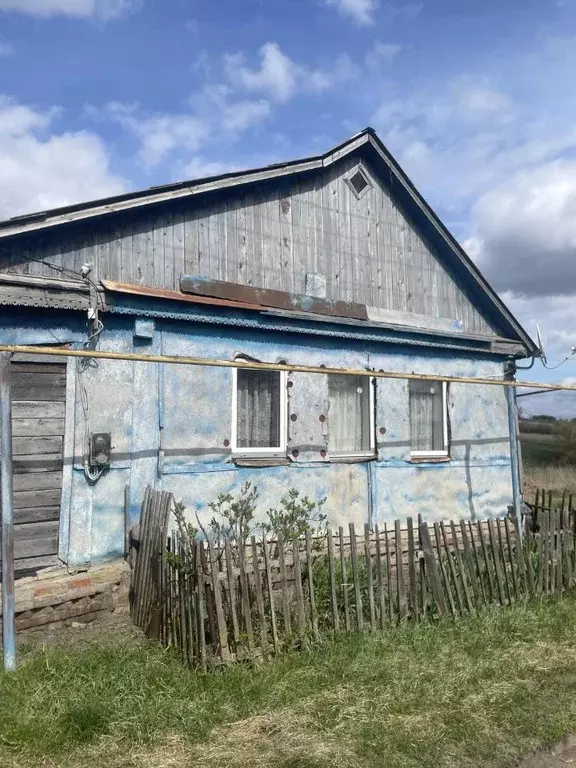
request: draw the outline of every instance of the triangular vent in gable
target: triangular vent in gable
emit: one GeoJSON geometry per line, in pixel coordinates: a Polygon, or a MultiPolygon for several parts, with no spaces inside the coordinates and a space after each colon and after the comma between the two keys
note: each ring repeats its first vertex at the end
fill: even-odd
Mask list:
{"type": "Polygon", "coordinates": [[[360,167],[357,167],[346,179],[346,181],[357,198],[359,199],[370,189],[371,185],[366,175],[360,167]]]}

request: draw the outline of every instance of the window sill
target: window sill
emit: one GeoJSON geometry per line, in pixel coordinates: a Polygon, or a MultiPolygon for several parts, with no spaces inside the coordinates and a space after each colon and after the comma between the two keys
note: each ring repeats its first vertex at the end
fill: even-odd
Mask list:
{"type": "Polygon", "coordinates": [[[449,463],[451,460],[451,456],[447,454],[442,456],[434,455],[427,455],[410,456],[410,463],[418,464],[421,463],[449,463]]]}
{"type": "Polygon", "coordinates": [[[291,464],[290,460],[286,457],[263,456],[257,457],[235,456],[237,457],[232,457],[232,462],[239,467],[253,467],[255,468],[262,467],[287,466],[291,464]]]}
{"type": "Polygon", "coordinates": [[[347,464],[360,463],[364,463],[377,460],[377,456],[375,454],[371,453],[372,454],[356,455],[329,455],[329,463],[343,463],[347,464]]]}

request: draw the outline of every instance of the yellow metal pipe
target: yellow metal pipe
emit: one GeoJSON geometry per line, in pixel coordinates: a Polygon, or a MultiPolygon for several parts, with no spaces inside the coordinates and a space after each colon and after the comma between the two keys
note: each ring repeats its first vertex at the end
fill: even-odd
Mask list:
{"type": "Polygon", "coordinates": [[[547,390],[576,391],[576,385],[549,384],[537,382],[482,378],[446,376],[439,374],[408,373],[379,370],[330,368],[322,366],[295,365],[278,363],[263,363],[240,359],[230,360],[179,356],[110,352],[99,350],[75,349],[36,346],[14,345],[0,345],[0,352],[6,352],[28,354],[36,354],[59,357],[71,357],[185,365],[260,370],[362,376],[395,379],[442,381],[450,383],[464,383],[547,390]]]}

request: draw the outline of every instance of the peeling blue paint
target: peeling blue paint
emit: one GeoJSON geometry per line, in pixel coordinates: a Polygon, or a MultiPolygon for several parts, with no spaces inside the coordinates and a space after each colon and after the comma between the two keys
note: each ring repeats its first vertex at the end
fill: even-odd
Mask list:
{"type": "MultiPolygon", "coordinates": [[[[513,497],[506,394],[502,388],[478,385],[450,384],[448,397],[451,438],[451,459],[444,463],[411,463],[407,381],[378,378],[376,388],[377,459],[369,463],[332,463],[306,450],[301,460],[286,465],[257,468],[233,465],[230,451],[232,386],[230,369],[101,360],[81,373],[89,404],[90,431],[111,431],[114,449],[112,465],[94,487],[87,484],[82,471],[85,425],[77,388],[74,424],[66,424],[73,432],[74,452],[64,460],[73,463],[70,498],[69,527],[63,512],[62,535],[67,537],[67,559],[72,566],[121,554],[123,547],[124,485],[130,483],[130,520],[137,521],[145,485],[171,491],[206,522],[212,516],[206,506],[221,492],[237,492],[247,479],[260,489],[258,516],[262,517],[292,485],[316,500],[327,497],[326,508],[332,526],[367,522],[387,522],[410,515],[430,520],[454,517],[483,517],[504,514],[513,497]]],[[[147,312],[156,316],[155,331],[146,352],[232,360],[240,352],[263,361],[353,368],[459,376],[502,377],[502,359],[479,348],[474,350],[443,340],[441,348],[423,346],[431,341],[426,335],[410,334],[410,340],[422,346],[408,347],[401,334],[384,334],[365,328],[322,323],[322,336],[294,331],[311,323],[278,320],[255,323],[258,327],[231,325],[221,312],[202,313],[202,323],[193,323],[194,312],[177,321],[159,317],[157,303],[139,304],[138,316],[147,312]]],[[[41,319],[33,311],[0,316],[0,341],[12,343],[54,343],[53,335],[81,343],[85,319],[72,313],[45,313],[41,319]]],[[[106,314],[99,348],[121,352],[138,351],[138,341],[134,339],[134,309],[122,308],[130,314],[106,314]]],[[[315,392],[314,403],[299,403],[298,423],[318,419],[324,395],[315,392]]]]}

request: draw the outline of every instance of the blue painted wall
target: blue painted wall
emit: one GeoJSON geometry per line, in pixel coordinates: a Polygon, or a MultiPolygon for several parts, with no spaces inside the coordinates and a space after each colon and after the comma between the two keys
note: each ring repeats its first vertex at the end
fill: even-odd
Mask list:
{"type": "MultiPolygon", "coordinates": [[[[289,465],[264,468],[235,467],[230,454],[232,379],[231,369],[99,360],[81,370],[79,360],[68,359],[68,413],[60,555],[73,565],[121,555],[124,535],[124,487],[131,484],[131,520],[137,520],[145,485],[171,491],[206,522],[211,515],[206,504],[223,491],[235,491],[248,479],[260,488],[260,516],[292,486],[317,499],[327,497],[326,509],[332,524],[382,522],[420,513],[428,520],[458,517],[481,518],[503,514],[513,501],[506,396],[502,386],[451,384],[449,390],[449,414],[451,429],[451,459],[446,463],[413,464],[410,459],[407,380],[376,380],[377,461],[353,464],[331,462],[314,449],[326,444],[329,419],[323,425],[317,417],[328,408],[320,383],[313,399],[302,396],[310,390],[310,374],[292,374],[291,407],[298,409],[297,429],[288,434],[290,452],[301,440],[312,446],[289,465]],[[89,431],[111,431],[114,451],[113,465],[93,487],[87,484],[82,467],[87,417],[81,405],[81,389],[87,394],[89,431]]],[[[503,361],[489,352],[405,346],[399,341],[378,342],[348,328],[348,337],[314,336],[291,332],[288,320],[275,331],[156,318],[152,339],[135,337],[135,315],[106,315],[99,348],[120,352],[139,352],[231,359],[241,353],[265,361],[459,376],[502,377],[503,361]]],[[[74,314],[13,313],[5,309],[0,317],[1,343],[54,343],[55,338],[81,346],[85,323],[74,314]]]]}

